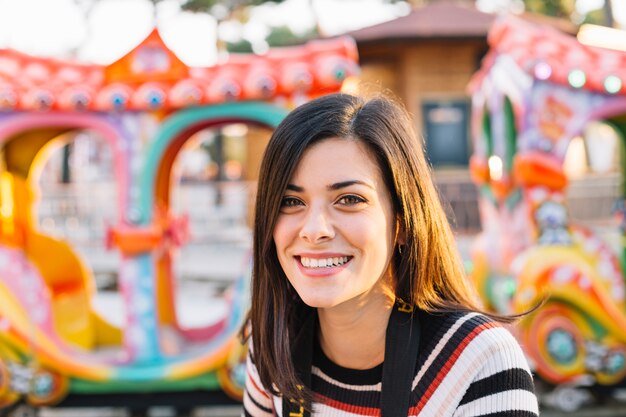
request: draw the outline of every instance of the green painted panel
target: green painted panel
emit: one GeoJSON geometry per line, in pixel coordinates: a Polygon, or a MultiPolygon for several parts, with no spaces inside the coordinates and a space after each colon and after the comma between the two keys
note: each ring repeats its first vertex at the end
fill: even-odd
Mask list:
{"type": "Polygon", "coordinates": [[[154,183],[158,169],[165,152],[173,141],[182,133],[195,125],[202,123],[208,123],[225,119],[233,119],[267,126],[273,129],[281,122],[288,112],[286,109],[262,102],[235,102],[211,106],[191,108],[179,112],[166,119],[156,136],[146,157],[144,168],[140,181],[141,185],[140,190],[142,194],[138,201],[140,211],[139,224],[147,224],[151,219],[154,200],[154,183]]]}
{"type": "Polygon", "coordinates": [[[220,390],[220,386],[217,377],[215,373],[210,373],[192,378],[179,380],[163,380],[148,381],[139,383],[130,381],[114,381],[98,382],[75,379],[70,380],[70,393],[81,394],[131,393],[149,392],[182,391],[205,390],[220,390]]]}
{"type": "Polygon", "coordinates": [[[506,170],[510,173],[513,167],[513,160],[516,152],[517,144],[517,133],[515,123],[515,116],[512,104],[509,98],[505,96],[503,109],[504,111],[504,117],[505,129],[504,133],[505,137],[505,161],[504,161],[506,170]]]}
{"type": "Polygon", "coordinates": [[[493,138],[491,124],[491,116],[488,109],[485,107],[482,120],[483,133],[486,144],[485,148],[486,150],[486,157],[488,158],[493,155],[494,149],[493,138]]]}

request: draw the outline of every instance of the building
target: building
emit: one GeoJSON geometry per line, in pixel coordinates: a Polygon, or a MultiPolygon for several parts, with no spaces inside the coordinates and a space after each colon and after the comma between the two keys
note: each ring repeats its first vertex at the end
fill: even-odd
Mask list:
{"type": "Polygon", "coordinates": [[[367,93],[382,90],[390,91],[404,102],[410,112],[414,115],[417,129],[424,135],[427,151],[432,164],[437,168],[466,168],[470,152],[469,123],[470,106],[466,88],[487,50],[487,34],[496,16],[478,11],[472,6],[449,1],[432,3],[414,10],[404,17],[348,33],[356,40],[362,69],[360,88],[367,93]]]}
{"type": "MultiPolygon", "coordinates": [[[[468,1],[440,0],[413,9],[407,16],[347,33],[356,40],[359,56],[359,61],[362,71],[356,88],[361,94],[390,93],[402,101],[415,119],[415,127],[423,136],[427,155],[433,167],[440,192],[449,209],[450,220],[455,228],[463,230],[476,230],[480,227],[476,199],[476,191],[467,171],[469,158],[472,152],[470,133],[470,100],[467,87],[474,73],[479,69],[482,59],[488,50],[488,33],[497,16],[479,11],[468,1]]],[[[525,15],[527,19],[544,21],[564,31],[572,33],[576,30],[571,23],[541,16],[525,15]]]]}

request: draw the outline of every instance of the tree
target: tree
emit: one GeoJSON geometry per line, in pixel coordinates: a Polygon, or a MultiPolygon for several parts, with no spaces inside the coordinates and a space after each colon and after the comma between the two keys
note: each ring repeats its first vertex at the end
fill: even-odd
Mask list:
{"type": "MultiPolygon", "coordinates": [[[[247,12],[250,8],[271,2],[276,3],[281,3],[285,0],[216,0],[183,0],[181,7],[182,10],[198,13],[207,13],[211,14],[219,21],[234,19],[241,21],[247,20],[247,12]]],[[[266,40],[268,46],[285,46],[299,44],[315,36],[319,33],[318,28],[303,35],[297,35],[286,26],[281,26],[271,28],[266,40]]],[[[225,47],[228,52],[245,53],[253,52],[253,46],[247,39],[242,39],[238,41],[226,43],[225,47]]],[[[309,0],[309,9],[315,16],[315,8],[313,4],[313,0],[309,0]]]]}
{"type": "Polygon", "coordinates": [[[526,10],[532,12],[557,17],[566,18],[570,18],[575,11],[575,0],[524,0],[526,10]]]}
{"type": "Polygon", "coordinates": [[[266,38],[268,45],[273,47],[288,46],[300,44],[306,41],[318,37],[318,31],[314,28],[301,35],[295,34],[288,26],[279,26],[272,28],[269,34],[266,38]]]}
{"type": "Polygon", "coordinates": [[[538,13],[550,16],[571,19],[575,24],[590,23],[609,26],[613,26],[613,16],[611,4],[611,0],[605,0],[603,7],[599,9],[591,11],[581,16],[576,10],[576,0],[524,0],[524,4],[527,11],[538,13]]]}
{"type": "MultiPolygon", "coordinates": [[[[247,20],[247,12],[250,7],[259,6],[266,3],[281,3],[285,0],[179,0],[181,10],[194,13],[205,13],[214,17],[217,21],[218,25],[222,22],[229,20],[236,20],[243,21],[247,20]]],[[[234,43],[225,43],[218,38],[217,42],[218,46],[218,50],[226,50],[230,52],[252,52],[252,46],[249,41],[243,39],[234,43]]],[[[77,5],[82,9],[85,16],[89,16],[94,6],[99,0],[74,0],[77,5]]],[[[153,5],[153,19],[155,26],[157,21],[157,8],[158,4],[166,0],[146,0],[153,5]]],[[[292,34],[285,43],[293,45],[296,35],[292,34]]],[[[313,0],[308,0],[311,7],[313,0]]]]}
{"type": "MultiPolygon", "coordinates": [[[[216,8],[222,8],[226,10],[231,14],[236,11],[247,7],[256,6],[270,2],[281,3],[285,0],[183,0],[181,6],[182,10],[193,12],[214,13],[216,8]]],[[[157,2],[162,0],[156,0],[157,2]]]]}

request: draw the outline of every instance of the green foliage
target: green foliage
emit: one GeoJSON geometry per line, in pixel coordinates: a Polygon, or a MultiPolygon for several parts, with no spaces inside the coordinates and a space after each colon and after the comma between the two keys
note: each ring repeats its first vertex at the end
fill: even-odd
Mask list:
{"type": "Polygon", "coordinates": [[[318,37],[317,28],[313,28],[307,32],[301,35],[296,35],[288,26],[280,26],[278,27],[273,27],[266,39],[267,43],[272,47],[288,46],[301,44],[311,39],[318,37]]]}
{"type": "Polygon", "coordinates": [[[601,8],[596,10],[592,11],[584,16],[582,22],[582,23],[586,23],[600,25],[604,25],[606,22],[606,17],[604,12],[601,8]]]}
{"type": "MultiPolygon", "coordinates": [[[[280,26],[276,27],[272,27],[270,33],[265,39],[270,47],[282,47],[302,44],[310,40],[318,37],[317,29],[313,28],[304,34],[296,34],[287,26],[280,26]]],[[[237,53],[250,53],[254,51],[250,42],[244,39],[237,42],[229,42],[225,45],[228,52],[237,53]]]]}
{"type": "Polygon", "coordinates": [[[276,3],[281,3],[285,0],[271,0],[273,1],[265,0],[183,0],[181,6],[182,10],[193,12],[201,12],[210,14],[215,6],[221,6],[231,12],[237,9],[253,6],[257,6],[262,4],[271,2],[276,3]]]}
{"type": "Polygon", "coordinates": [[[248,40],[243,39],[237,42],[227,42],[226,45],[226,49],[228,52],[235,53],[251,53],[253,52],[252,45],[248,40]]]}
{"type": "MultiPolygon", "coordinates": [[[[281,3],[285,0],[180,0],[182,10],[192,12],[212,14],[215,6],[221,6],[230,13],[236,10],[254,6],[258,6],[267,3],[281,3]]],[[[165,0],[147,0],[154,6],[165,0]]],[[[73,0],[78,4],[90,0],[73,0]]],[[[103,0],[91,0],[94,3],[103,0]]]]}
{"type": "Polygon", "coordinates": [[[575,0],[524,0],[526,10],[528,11],[556,17],[569,18],[571,17],[575,10],[575,0]]]}

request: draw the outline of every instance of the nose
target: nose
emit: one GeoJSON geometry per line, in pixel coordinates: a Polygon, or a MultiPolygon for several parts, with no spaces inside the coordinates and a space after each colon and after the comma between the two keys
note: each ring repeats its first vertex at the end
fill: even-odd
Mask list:
{"type": "Polygon", "coordinates": [[[331,239],[334,237],[334,229],[331,220],[323,207],[310,207],[304,219],[304,222],[300,230],[299,237],[311,243],[316,243],[331,239]]]}

